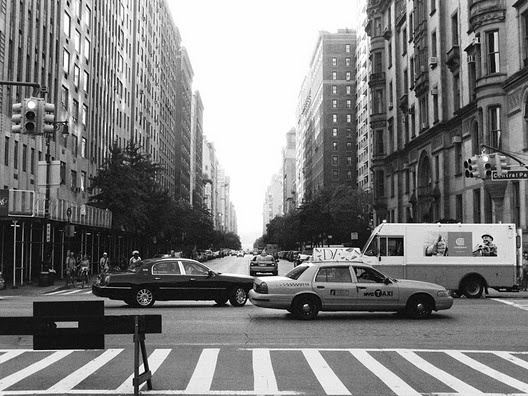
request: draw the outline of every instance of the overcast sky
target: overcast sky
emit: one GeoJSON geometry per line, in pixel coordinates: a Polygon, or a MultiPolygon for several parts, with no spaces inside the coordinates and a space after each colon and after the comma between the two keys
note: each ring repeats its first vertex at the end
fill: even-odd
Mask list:
{"type": "Polygon", "coordinates": [[[207,140],[214,143],[219,162],[231,180],[231,199],[237,213],[239,234],[244,246],[252,245],[255,239],[263,234],[263,206],[266,187],[270,184],[273,174],[279,173],[281,165],[281,152],[285,144],[285,133],[295,125],[295,112],[298,95],[317,41],[319,31],[324,30],[333,33],[342,28],[356,28],[360,1],[353,0],[167,0],[182,39],[182,45],[187,49],[194,73],[193,90],[199,90],[204,106],[204,134],[207,140]]]}

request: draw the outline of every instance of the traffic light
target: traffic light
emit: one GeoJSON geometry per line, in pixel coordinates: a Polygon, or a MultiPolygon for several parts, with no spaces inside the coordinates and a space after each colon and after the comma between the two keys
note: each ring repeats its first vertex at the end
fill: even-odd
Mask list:
{"type": "Polygon", "coordinates": [[[509,166],[506,161],[506,156],[501,155],[497,153],[495,155],[495,161],[497,173],[498,176],[500,176],[509,169],[509,166]]]}
{"type": "Polygon", "coordinates": [[[41,101],[40,103],[41,111],[39,112],[41,115],[41,120],[42,124],[41,125],[40,132],[44,134],[53,133],[54,129],[55,113],[55,108],[54,104],[48,103],[41,101]]]}
{"type": "Polygon", "coordinates": [[[495,156],[493,155],[485,154],[481,154],[479,157],[478,167],[479,171],[479,174],[480,178],[484,179],[486,178],[490,178],[493,170],[495,170],[495,156]]]}
{"type": "Polygon", "coordinates": [[[20,133],[22,128],[22,103],[16,103],[12,105],[12,119],[11,117],[12,122],[11,131],[14,133],[20,133]]]}
{"type": "Polygon", "coordinates": [[[464,167],[466,168],[465,172],[465,176],[468,178],[478,178],[478,174],[477,173],[478,169],[478,165],[477,165],[479,158],[479,156],[475,155],[465,161],[464,162],[464,167]]]}
{"type": "Polygon", "coordinates": [[[23,112],[22,117],[22,133],[34,135],[39,133],[41,122],[41,115],[42,107],[39,103],[43,100],[39,98],[27,98],[23,100],[23,104],[22,108],[23,112]]]}

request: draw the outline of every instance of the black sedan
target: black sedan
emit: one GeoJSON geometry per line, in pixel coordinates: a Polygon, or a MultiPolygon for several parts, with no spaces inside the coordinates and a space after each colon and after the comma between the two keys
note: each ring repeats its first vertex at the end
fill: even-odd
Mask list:
{"type": "Polygon", "coordinates": [[[175,258],[154,258],[140,261],[130,266],[126,271],[120,272],[103,274],[92,286],[93,294],[100,297],[105,297],[116,300],[122,300],[129,305],[139,307],[151,307],[156,300],[162,301],[175,300],[213,300],[219,305],[224,305],[229,301],[234,307],[244,306],[248,298],[248,292],[253,286],[253,277],[245,275],[225,274],[213,271],[203,264],[191,259],[175,258]]]}

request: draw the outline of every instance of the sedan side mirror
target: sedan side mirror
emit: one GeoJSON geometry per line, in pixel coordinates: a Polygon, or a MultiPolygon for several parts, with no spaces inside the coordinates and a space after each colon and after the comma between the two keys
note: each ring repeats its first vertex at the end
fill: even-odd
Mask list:
{"type": "Polygon", "coordinates": [[[213,277],[215,275],[214,271],[210,270],[208,272],[208,277],[213,277]]]}

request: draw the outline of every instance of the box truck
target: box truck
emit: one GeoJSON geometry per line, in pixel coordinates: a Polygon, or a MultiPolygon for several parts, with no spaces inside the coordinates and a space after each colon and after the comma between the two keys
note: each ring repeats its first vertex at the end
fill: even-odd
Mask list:
{"type": "Polygon", "coordinates": [[[515,224],[465,224],[425,223],[421,224],[409,223],[391,223],[383,222],[374,229],[362,252],[360,259],[390,276],[397,278],[420,280],[439,284],[459,295],[464,295],[469,298],[478,298],[490,288],[500,291],[519,291],[518,282],[522,258],[521,249],[521,230],[516,230],[515,224]]]}

